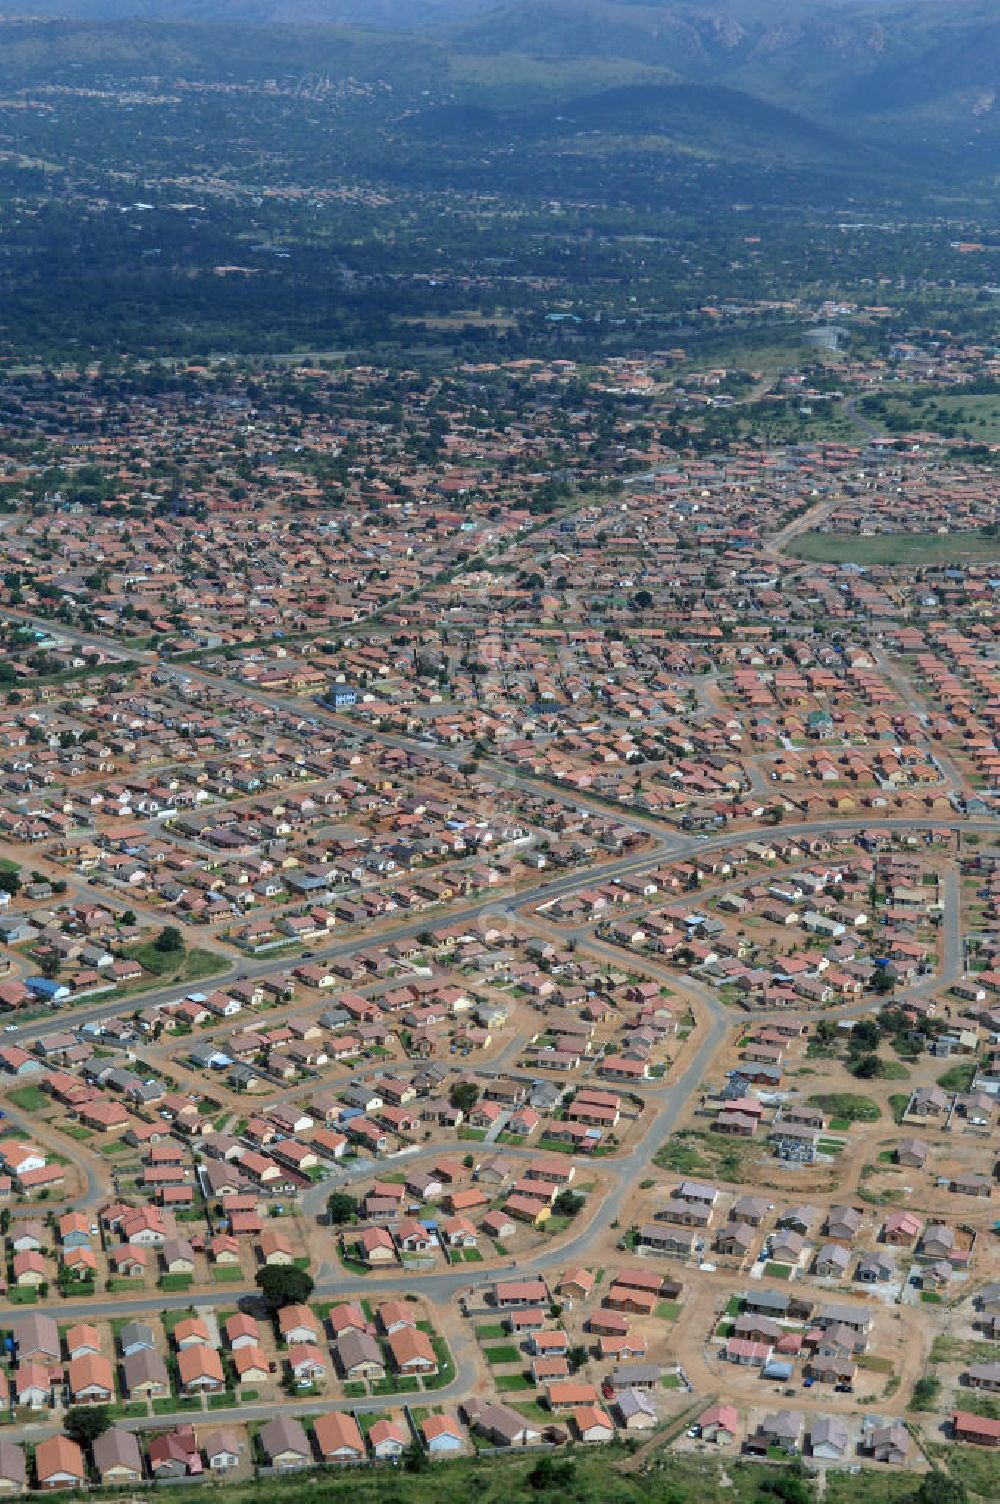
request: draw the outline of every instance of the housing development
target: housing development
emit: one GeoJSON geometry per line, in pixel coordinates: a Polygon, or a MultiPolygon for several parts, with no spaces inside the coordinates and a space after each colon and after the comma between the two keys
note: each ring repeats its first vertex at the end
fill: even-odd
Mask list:
{"type": "Polygon", "coordinates": [[[286,368],[178,365],[156,384],[138,371],[126,400],[94,369],[11,376],[4,389],[0,875],[3,1230],[0,1488],[9,1493],[453,1456],[629,1443],[629,1468],[681,1454],[804,1460],[808,1468],[927,1472],[956,1450],[1000,1443],[1000,1278],[994,1193],[1000,1162],[1000,669],[996,633],[996,489],[961,439],[892,436],[854,406],[904,390],[913,372],[960,386],[996,373],[984,352],[911,338],[885,360],[842,358],[769,372],[700,366],[681,348],[604,364],[516,359],[429,376],[339,362],[286,368]],[[697,447],[706,416],[749,400],[828,405],[837,436],[697,447]],[[917,568],[882,562],[893,540],[925,547],[917,568]]]}
{"type": "Polygon", "coordinates": [[[987,0],[79,0],[19,0],[0,17],[0,1504],[5,1498],[294,1504],[999,1504],[1000,1422],[1000,6],[987,0]]]}

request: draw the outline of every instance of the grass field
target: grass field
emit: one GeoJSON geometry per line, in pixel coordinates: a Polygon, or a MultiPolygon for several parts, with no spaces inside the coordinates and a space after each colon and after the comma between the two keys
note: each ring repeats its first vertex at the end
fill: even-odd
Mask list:
{"type": "Polygon", "coordinates": [[[486,1360],[491,1366],[518,1363],[521,1356],[518,1347],[512,1344],[506,1344],[483,1349],[486,1360]]]}
{"type": "MultiPolygon", "coordinates": [[[[967,439],[976,443],[993,444],[1000,442],[1000,396],[986,393],[948,393],[918,388],[909,393],[888,396],[884,398],[885,418],[873,412],[874,422],[885,422],[893,432],[909,431],[951,435],[967,439]]],[[[867,409],[863,401],[859,408],[863,414],[867,409]]]]}
{"type": "Polygon", "coordinates": [[[153,941],[127,947],[124,954],[138,961],[146,973],[155,978],[180,982],[191,982],[225,969],[225,959],[216,953],[197,947],[188,951],[159,951],[153,941]]]}
{"type": "Polygon", "coordinates": [[[923,533],[861,537],[856,534],[807,532],[793,538],[785,551],[789,556],[811,562],[828,563],[849,563],[906,568],[924,564],[959,565],[966,562],[1000,560],[1000,538],[973,532],[951,534],[923,533]]]}
{"type": "Polygon", "coordinates": [[[812,1095],[807,1099],[807,1103],[832,1116],[838,1123],[869,1122],[877,1121],[881,1115],[881,1110],[877,1102],[870,1098],[859,1094],[849,1093],[822,1093],[812,1095]]]}
{"type": "Polygon", "coordinates": [[[16,1106],[27,1112],[37,1112],[53,1107],[53,1101],[39,1087],[32,1085],[27,1085],[7,1092],[8,1099],[16,1106]]]}

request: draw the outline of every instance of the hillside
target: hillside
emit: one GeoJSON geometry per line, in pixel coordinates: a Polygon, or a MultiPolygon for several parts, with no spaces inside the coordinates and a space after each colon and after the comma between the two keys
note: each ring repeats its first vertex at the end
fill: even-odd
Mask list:
{"type": "MultiPolygon", "coordinates": [[[[919,153],[921,169],[975,175],[993,170],[992,154],[1000,144],[1000,12],[992,0],[850,0],[814,5],[798,0],[690,0],[509,0],[489,7],[475,0],[169,0],[26,0],[38,20],[0,22],[0,78],[7,83],[149,71],[195,79],[227,73],[241,79],[314,77],[378,81],[419,106],[470,103],[507,115],[527,109],[529,129],[552,127],[533,111],[640,86],[660,93],[637,95],[632,119],[620,114],[614,129],[653,130],[681,145],[732,153],[735,160],[763,148],[802,161],[843,151],[844,162],[905,161],[919,153]],[[664,93],[664,84],[717,93],[664,93]]],[[[605,129],[603,122],[582,122],[579,129],[605,129]]]]}

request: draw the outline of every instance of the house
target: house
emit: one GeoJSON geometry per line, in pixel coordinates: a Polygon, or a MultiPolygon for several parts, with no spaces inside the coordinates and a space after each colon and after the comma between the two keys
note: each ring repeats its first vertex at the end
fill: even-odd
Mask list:
{"type": "Polygon", "coordinates": [[[295,1417],[279,1416],[266,1423],[258,1433],[258,1440],[267,1464],[277,1471],[289,1471],[308,1465],[312,1460],[312,1451],[306,1434],[301,1424],[295,1417]]]}
{"type": "Polygon", "coordinates": [[[607,1443],[614,1438],[614,1426],[606,1412],[599,1405],[587,1404],[577,1406],[572,1409],[571,1416],[574,1430],[580,1441],[591,1444],[607,1443]]]}
{"type": "Polygon", "coordinates": [[[175,1326],[173,1332],[173,1339],[176,1346],[180,1351],[198,1345],[204,1346],[209,1344],[210,1338],[209,1330],[204,1321],[196,1317],[190,1317],[181,1319],[175,1326]]]}
{"type": "Polygon", "coordinates": [[[263,1261],[266,1265],[288,1266],[293,1264],[296,1256],[294,1245],[286,1233],[280,1229],[264,1228],[260,1237],[260,1250],[263,1261]]]}
{"type": "Polygon", "coordinates": [[[209,1468],[214,1474],[226,1473],[239,1466],[241,1452],[243,1448],[243,1444],[236,1433],[227,1429],[222,1429],[205,1438],[204,1451],[209,1468]]]}
{"type": "Polygon", "coordinates": [[[155,1349],[138,1347],[123,1358],[121,1367],[123,1388],[129,1399],[162,1398],[170,1393],[169,1375],[163,1359],[155,1349]]]}
{"type": "Polygon", "coordinates": [[[361,1462],[366,1456],[364,1439],[354,1417],[344,1412],[334,1411],[316,1418],[313,1428],[317,1451],[324,1462],[361,1462]]]}
{"type": "Polygon", "coordinates": [[[615,1405],[622,1428],[629,1432],[634,1432],[652,1429],[656,1424],[657,1417],[654,1405],[645,1391],[627,1387],[616,1396],[615,1405]]]}
{"type": "Polygon", "coordinates": [[[214,1348],[198,1344],[185,1348],[177,1353],[178,1379],[184,1394],[217,1393],[226,1387],[220,1356],[214,1348]]]}
{"type": "Polygon", "coordinates": [[[812,1456],[829,1460],[840,1460],[845,1456],[849,1443],[849,1431],[842,1419],[836,1416],[819,1417],[812,1423],[808,1435],[809,1450],[812,1456]]]}
{"type": "Polygon", "coordinates": [[[991,1362],[971,1365],[964,1375],[964,1381],[969,1387],[996,1393],[1000,1388],[1000,1362],[991,1362]]]}
{"type": "Polygon", "coordinates": [[[855,1270],[855,1277],[859,1282],[872,1285],[890,1281],[895,1277],[896,1267],[892,1259],[885,1254],[877,1251],[870,1254],[862,1255],[855,1270]]]}
{"type": "Polygon", "coordinates": [[[769,1209],[769,1204],[765,1198],[751,1195],[744,1195],[737,1199],[730,1210],[729,1217],[730,1222],[743,1223],[753,1227],[759,1227],[766,1216],[769,1209]]]}
{"type": "Polygon", "coordinates": [[[708,1409],[699,1417],[698,1424],[700,1428],[701,1439],[721,1445],[731,1445],[738,1435],[739,1425],[738,1412],[735,1406],[727,1404],[715,1404],[708,1409]]]}
{"type": "Polygon", "coordinates": [[[127,1357],[140,1350],[151,1350],[155,1348],[155,1341],[152,1328],[146,1324],[136,1321],[129,1321],[118,1331],[118,1339],[119,1347],[123,1357],[127,1357]]]}
{"type": "Polygon", "coordinates": [[[463,1405],[468,1421],[496,1447],[512,1447],[532,1445],[541,1439],[541,1430],[517,1411],[502,1403],[469,1399],[463,1405]]]}
{"type": "Polygon", "coordinates": [[[438,1364],[430,1337],[417,1327],[403,1326],[391,1333],[388,1340],[394,1366],[399,1373],[432,1375],[438,1372],[438,1364]]]}
{"type": "Polygon", "coordinates": [[[661,1371],[657,1364],[634,1363],[620,1363],[611,1372],[609,1381],[613,1390],[620,1391],[628,1388],[650,1392],[656,1391],[660,1387],[661,1371]]]}
{"type": "Polygon", "coordinates": [[[369,1431],[369,1441],[374,1457],[378,1460],[396,1460],[401,1456],[408,1443],[408,1435],[406,1429],[400,1424],[388,1418],[381,1418],[372,1425],[369,1431]]]}
{"type": "Polygon", "coordinates": [[[367,1332],[348,1331],[336,1339],[331,1348],[341,1373],[346,1380],[371,1379],[385,1378],[385,1367],[380,1347],[374,1337],[367,1332]]]}
{"type": "Polygon", "coordinates": [[[188,1476],[201,1476],[204,1471],[193,1428],[189,1425],[175,1427],[174,1431],[160,1432],[151,1437],[147,1451],[150,1469],[154,1478],[168,1478],[188,1476]]]}
{"type": "Polygon", "coordinates": [[[520,1306],[548,1305],[550,1299],[547,1286],[543,1278],[530,1278],[516,1281],[500,1281],[494,1286],[494,1302],[500,1309],[508,1309],[520,1306]]]}
{"type": "Polygon", "coordinates": [[[65,1335],[66,1349],[69,1358],[73,1359],[94,1353],[100,1353],[100,1339],[96,1328],[87,1323],[81,1322],[75,1324],[68,1328],[65,1335]]]}
{"type": "Polygon", "coordinates": [[[106,1404],[113,1402],[115,1394],[113,1370],[110,1361],[101,1354],[91,1352],[70,1361],[67,1370],[67,1382],[72,1403],[76,1405],[106,1404]]]}
{"type": "Polygon", "coordinates": [[[400,1331],[404,1327],[417,1327],[417,1317],[414,1313],[414,1308],[405,1301],[383,1301],[376,1310],[377,1321],[387,1337],[391,1337],[394,1331],[400,1331]]]}
{"type": "MultiPolygon", "coordinates": [[[[328,1364],[322,1351],[314,1344],[296,1344],[289,1351],[288,1361],[293,1376],[298,1384],[308,1385],[323,1379],[328,1371],[328,1364]]],[[[251,1350],[244,1349],[243,1353],[245,1357],[251,1350]]]]}
{"type": "MultiPolygon", "coordinates": [[[[257,1344],[244,1344],[232,1351],[232,1361],[238,1384],[258,1383],[263,1382],[269,1377],[270,1363],[263,1351],[257,1344]]],[[[296,1347],[291,1351],[296,1352],[314,1350],[304,1344],[296,1347]]]]}
{"type": "Polygon", "coordinates": [[[955,1248],[956,1236],[954,1229],[944,1224],[934,1224],[925,1230],[920,1246],[920,1252],[923,1257],[932,1260],[951,1258],[955,1248]]]}
{"type": "Polygon", "coordinates": [[[757,1431],[747,1438],[746,1443],[747,1449],[752,1453],[767,1455],[771,1446],[783,1447],[786,1451],[798,1447],[805,1420],[802,1412],[782,1409],[765,1415],[761,1421],[757,1431]]]}
{"type": "Polygon", "coordinates": [[[190,1274],[194,1272],[195,1262],[193,1249],[190,1242],[183,1238],[165,1238],[161,1248],[161,1256],[165,1272],[169,1274],[190,1274]]]}
{"type": "Polygon", "coordinates": [[[381,1227],[368,1227],[362,1231],[355,1243],[361,1260],[372,1266],[382,1265],[394,1262],[396,1255],[395,1245],[391,1236],[387,1230],[381,1227]]]}
{"type": "Polygon", "coordinates": [[[299,1343],[317,1343],[321,1334],[321,1324],[306,1305],[292,1304],[281,1308],[278,1313],[279,1334],[286,1345],[290,1346],[299,1343]]]}
{"type": "Polygon", "coordinates": [[[349,1331],[365,1332],[371,1330],[366,1314],[360,1305],[355,1302],[338,1304],[330,1308],[327,1319],[334,1337],[338,1337],[349,1331]]]}
{"type": "Polygon", "coordinates": [[[907,1462],[910,1448],[910,1440],[905,1424],[896,1421],[886,1424],[873,1426],[867,1437],[867,1447],[875,1461],[886,1464],[901,1466],[907,1462]]]}
{"type": "Polygon", "coordinates": [[[817,1254],[814,1266],[814,1271],[817,1276],[827,1278],[842,1278],[845,1274],[850,1261],[850,1252],[838,1243],[827,1243],[821,1247],[817,1254]]]}
{"type": "Polygon", "coordinates": [[[1000,1445],[1000,1420],[993,1420],[963,1411],[953,1412],[953,1433],[956,1440],[994,1448],[1000,1445]]]}
{"type": "Polygon", "coordinates": [[[38,1252],[28,1250],[14,1254],[11,1265],[14,1281],[20,1287],[37,1287],[48,1282],[49,1276],[45,1258],[38,1252]]]}
{"type": "Polygon", "coordinates": [[[564,1275],[557,1287],[557,1292],[563,1300],[573,1301],[578,1300],[582,1301],[589,1299],[594,1287],[594,1276],[588,1270],[580,1268],[571,1271],[564,1275]]]}
{"type": "Polygon", "coordinates": [[[896,1148],[895,1161],[901,1165],[914,1168],[923,1168],[930,1153],[930,1146],[925,1140],[915,1137],[908,1137],[900,1140],[896,1148]]]}
{"type": "Polygon", "coordinates": [[[731,1257],[743,1259],[752,1247],[755,1237],[753,1228],[743,1223],[730,1223],[719,1230],[714,1243],[718,1252],[731,1257]]]}
{"type": "Polygon", "coordinates": [[[638,1243],[641,1247],[676,1256],[690,1257],[693,1253],[696,1236],[694,1229],[665,1226],[655,1223],[642,1225],[638,1232],[638,1243]]]}
{"type": "Polygon", "coordinates": [[[6,1497],[24,1491],[27,1484],[27,1468],[23,1447],[5,1438],[0,1438],[0,1496],[6,1497]]]}
{"type": "Polygon", "coordinates": [[[35,1470],[38,1489],[48,1491],[79,1488],[85,1483],[86,1469],[83,1454],[79,1444],[62,1434],[38,1441],[35,1452],[35,1470]]]}
{"type": "Polygon", "coordinates": [[[835,1206],[830,1209],[826,1221],[826,1234],[833,1241],[851,1243],[859,1231],[863,1220],[861,1213],[855,1208],[850,1206],[835,1206]]]}
{"type": "Polygon", "coordinates": [[[255,1318],[246,1313],[239,1311],[227,1318],[224,1328],[225,1337],[231,1351],[235,1352],[243,1347],[259,1345],[260,1337],[259,1325],[255,1318]]]}
{"type": "Polygon", "coordinates": [[[101,1484],[107,1486],[139,1481],[143,1475],[142,1459],[137,1439],[132,1432],[113,1425],[94,1440],[92,1448],[93,1463],[100,1477],[101,1484]]]}
{"type": "Polygon", "coordinates": [[[890,1246],[909,1247],[915,1243],[921,1232],[923,1225],[922,1221],[914,1212],[900,1210],[892,1212],[886,1219],[882,1231],[882,1241],[890,1246]]]}
{"type": "Polygon", "coordinates": [[[19,1364],[12,1381],[12,1388],[17,1404],[34,1409],[45,1408],[53,1397],[53,1385],[62,1379],[61,1367],[53,1368],[42,1363],[28,1360],[19,1364]]]}
{"type": "Polygon", "coordinates": [[[432,1455],[444,1454],[461,1449],[464,1438],[458,1423],[446,1414],[431,1414],[424,1418],[420,1426],[421,1435],[428,1452],[432,1455]]]}
{"type": "Polygon", "coordinates": [[[502,1242],[516,1235],[517,1225],[505,1211],[499,1210],[492,1210],[483,1217],[480,1226],[482,1231],[495,1241],[502,1242]]]}

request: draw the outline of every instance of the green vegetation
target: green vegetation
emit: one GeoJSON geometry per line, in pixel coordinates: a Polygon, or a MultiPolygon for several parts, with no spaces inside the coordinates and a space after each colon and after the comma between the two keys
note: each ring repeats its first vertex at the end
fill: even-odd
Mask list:
{"type": "Polygon", "coordinates": [[[519,1349],[513,1345],[504,1345],[483,1348],[483,1352],[487,1362],[492,1366],[506,1364],[512,1364],[520,1361],[521,1355],[519,1349]]]}
{"type": "Polygon", "coordinates": [[[925,1375],[916,1381],[908,1408],[915,1411],[934,1410],[940,1395],[941,1383],[939,1379],[932,1375],[925,1375]]]}
{"type": "Polygon", "coordinates": [[[886,535],[863,537],[854,534],[808,533],[797,535],[785,551],[792,557],[813,562],[889,566],[903,569],[932,564],[956,565],[979,560],[991,561],[1000,558],[1000,538],[977,532],[886,535]]]}
{"type": "Polygon", "coordinates": [[[82,1446],[87,1446],[107,1431],[112,1423],[109,1407],[101,1405],[91,1406],[72,1406],[66,1413],[63,1419],[63,1431],[82,1446]]]}
{"type": "MultiPolygon", "coordinates": [[[[847,1125],[857,1122],[876,1122],[881,1116],[881,1110],[877,1102],[868,1097],[851,1093],[827,1093],[812,1095],[807,1100],[809,1105],[815,1107],[832,1118],[847,1125]]],[[[829,1127],[835,1127],[832,1121],[829,1127]]]]}
{"type": "Polygon", "coordinates": [[[335,1226],[342,1226],[357,1220],[358,1203],[356,1198],[344,1191],[332,1191],[327,1201],[327,1218],[330,1225],[335,1226]]]}
{"type": "Polygon", "coordinates": [[[45,1094],[39,1087],[32,1085],[27,1085],[12,1089],[6,1093],[7,1097],[16,1106],[26,1112],[41,1112],[53,1107],[52,1099],[45,1094]]]}
{"type": "MultiPolygon", "coordinates": [[[[814,1504],[814,1486],[794,1464],[781,1468],[741,1462],[729,1467],[730,1481],[724,1481],[724,1463],[676,1454],[655,1453],[646,1471],[621,1471],[630,1451],[621,1444],[563,1454],[535,1454],[436,1461],[426,1472],[408,1472],[399,1486],[375,1470],[328,1471],[226,1484],[222,1496],[231,1504],[261,1504],[274,1499],[294,1504],[306,1490],[315,1504],[386,1504],[386,1500],[406,1498],[407,1504],[466,1504],[473,1497],[481,1504],[504,1504],[531,1499],[547,1504],[570,1498],[577,1504],[722,1504],[814,1504]]],[[[900,1504],[915,1497],[914,1475],[864,1471],[854,1478],[847,1471],[830,1470],[827,1499],[836,1504],[900,1504]]],[[[514,1407],[535,1424],[551,1424],[552,1414],[534,1402],[514,1400],[514,1407]]],[[[179,1504],[197,1504],[199,1488],[181,1484],[169,1491],[179,1504]]],[[[933,1497],[913,1504],[935,1504],[933,1497]]]]}
{"type": "Polygon", "coordinates": [[[676,1171],[682,1174],[689,1174],[704,1167],[707,1163],[693,1146],[683,1140],[683,1135],[674,1135],[653,1155],[653,1163],[659,1168],[676,1171]]]}
{"type": "Polygon", "coordinates": [[[977,1066],[975,1060],[954,1065],[938,1077],[938,1084],[943,1090],[953,1093],[966,1093],[970,1091],[976,1074],[977,1066]]]}
{"type": "Polygon", "coordinates": [[[156,940],[130,946],[125,949],[124,954],[138,961],[146,973],[157,979],[174,980],[180,982],[192,982],[209,976],[226,968],[226,959],[217,953],[198,947],[189,950],[161,949],[156,940]]]}
{"type": "Polygon", "coordinates": [[[258,1270],[255,1281],[267,1302],[276,1309],[289,1305],[307,1303],[314,1289],[314,1281],[307,1272],[294,1266],[269,1265],[258,1270]]]}

